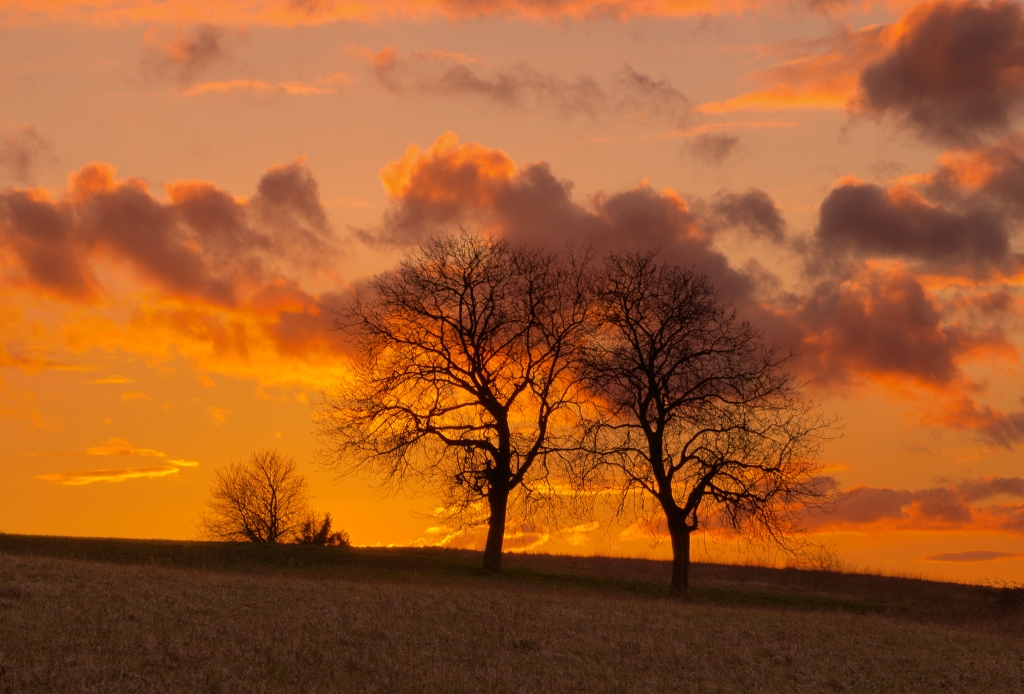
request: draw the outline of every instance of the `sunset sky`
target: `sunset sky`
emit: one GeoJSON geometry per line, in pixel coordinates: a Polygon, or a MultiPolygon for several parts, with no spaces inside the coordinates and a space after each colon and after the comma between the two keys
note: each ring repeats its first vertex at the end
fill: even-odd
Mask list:
{"type": "MultiPolygon", "coordinates": [[[[315,465],[315,409],[322,391],[346,376],[345,336],[330,331],[334,310],[421,240],[462,227],[548,247],[658,248],[666,260],[707,273],[726,299],[776,343],[801,354],[792,364],[810,398],[844,421],[843,438],[828,445],[823,460],[845,494],[831,514],[814,519],[809,529],[861,568],[974,581],[1024,581],[1024,291],[1024,7],[1019,3],[879,3],[848,0],[222,0],[0,0],[0,532],[193,539],[214,469],[270,446],[295,457],[311,480],[317,508],[330,511],[356,544],[430,544],[451,536],[432,519],[430,497],[378,494],[371,479],[341,479],[315,465]]],[[[537,529],[508,538],[507,549],[668,557],[670,548],[625,522],[537,529]]],[[[734,550],[715,542],[695,548],[695,559],[735,560],[734,550]]],[[[465,534],[450,541],[470,547],[480,538],[465,534]]]]}

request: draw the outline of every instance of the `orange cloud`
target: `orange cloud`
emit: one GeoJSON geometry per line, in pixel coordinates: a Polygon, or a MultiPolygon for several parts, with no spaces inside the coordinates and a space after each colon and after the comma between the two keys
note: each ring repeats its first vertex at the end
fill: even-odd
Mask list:
{"type": "Polygon", "coordinates": [[[165,453],[152,449],[137,448],[124,439],[112,438],[100,445],[86,449],[85,454],[89,456],[111,457],[134,456],[159,458],[164,460],[165,464],[157,466],[71,471],[41,475],[36,478],[66,486],[80,486],[100,482],[118,482],[134,479],[154,479],[178,475],[180,469],[198,467],[199,463],[189,460],[172,458],[165,453]]]}
{"type": "MultiPolygon", "coordinates": [[[[259,181],[255,196],[238,198],[205,181],[177,181],[165,185],[166,201],[157,200],[139,179],[119,179],[113,167],[94,163],[70,175],[67,189],[52,195],[41,189],[0,188],[0,274],[6,286],[0,300],[5,336],[0,362],[28,370],[76,368],[74,355],[97,349],[143,355],[151,364],[180,355],[193,360],[200,370],[256,378],[262,383],[302,383],[316,387],[344,370],[344,342],[338,334],[329,332],[336,308],[347,300],[349,288],[339,286],[332,267],[339,247],[319,198],[316,181],[301,162],[271,168],[259,181]],[[60,316],[41,323],[27,314],[60,316]],[[308,290],[325,286],[336,287],[318,296],[308,290]]],[[[98,384],[130,383],[132,379],[112,375],[91,382],[98,384]]],[[[124,399],[145,399],[142,393],[128,392],[124,399]]]]}
{"type": "Polygon", "coordinates": [[[899,22],[890,48],[864,69],[860,76],[856,110],[880,116],[889,115],[917,131],[922,137],[936,142],[961,146],[979,143],[983,136],[1004,133],[1012,129],[1014,117],[1024,102],[1024,56],[1020,50],[1024,38],[1024,12],[1019,3],[1000,0],[985,3],[968,0],[959,2],[923,2],[916,5],[899,22]]]}
{"type": "Polygon", "coordinates": [[[125,384],[134,382],[134,379],[116,375],[86,382],[89,384],[125,384]]]}
{"type": "Polygon", "coordinates": [[[900,34],[902,27],[897,24],[889,27],[872,26],[855,32],[847,32],[830,39],[785,44],[766,48],[765,54],[786,58],[779,64],[749,73],[743,80],[766,87],[725,100],[705,103],[695,109],[698,113],[721,114],[742,111],[770,111],[794,109],[845,109],[857,94],[861,71],[875,60],[900,34]]]}
{"type": "Polygon", "coordinates": [[[196,96],[204,94],[241,92],[267,96],[283,95],[296,96],[324,95],[337,93],[341,87],[350,83],[350,77],[345,72],[338,72],[311,82],[295,81],[272,83],[259,80],[250,80],[240,79],[224,81],[199,83],[182,90],[182,94],[186,96],[196,96]]]}
{"type": "Polygon", "coordinates": [[[1024,553],[1004,552],[999,551],[977,550],[970,551],[943,553],[922,557],[923,561],[946,562],[977,562],[1019,558],[1024,557],[1024,553]]]}
{"type": "Polygon", "coordinates": [[[460,144],[456,133],[450,131],[443,134],[424,151],[416,144],[410,145],[403,156],[382,168],[380,176],[385,189],[392,198],[421,201],[425,204],[441,206],[466,205],[486,206],[493,204],[498,190],[516,174],[516,163],[502,151],[487,148],[479,143],[460,144]]]}
{"type": "Polygon", "coordinates": [[[74,471],[47,474],[38,476],[38,479],[66,486],[81,486],[101,482],[120,482],[133,479],[155,479],[178,475],[179,468],[171,466],[155,466],[150,467],[90,470],[74,471]]]}
{"type": "Polygon", "coordinates": [[[126,402],[141,400],[151,400],[152,398],[140,391],[129,391],[121,394],[121,399],[126,402]]]}
{"type": "Polygon", "coordinates": [[[169,202],[156,200],[138,178],[119,180],[113,167],[95,162],[70,175],[67,189],[55,200],[44,190],[0,189],[0,256],[9,260],[0,270],[10,283],[64,299],[95,302],[106,294],[94,268],[99,264],[110,265],[132,278],[174,296],[198,299],[230,306],[279,272],[327,268],[338,249],[313,177],[301,162],[272,168],[261,179],[255,196],[242,202],[208,183],[179,181],[166,186],[169,202]]]}
{"type": "Polygon", "coordinates": [[[305,25],[342,21],[382,21],[392,19],[425,20],[436,17],[451,19],[498,16],[537,21],[610,17],[624,21],[634,17],[680,17],[739,13],[772,5],[766,0],[618,0],[354,0],[350,2],[320,2],[316,0],[223,0],[214,4],[195,0],[173,0],[157,3],[140,0],[3,0],[0,4],[0,19],[10,24],[45,20],[111,24],[132,23],[193,23],[200,22],[220,24],[305,25]]]}
{"type": "Polygon", "coordinates": [[[999,532],[1016,535],[1024,534],[1024,503],[977,503],[999,499],[1024,499],[1024,478],[989,477],[981,479],[965,480],[956,484],[914,491],[860,486],[843,493],[831,507],[809,512],[807,526],[814,531],[841,530],[870,533],[880,533],[895,530],[905,530],[999,532]]]}

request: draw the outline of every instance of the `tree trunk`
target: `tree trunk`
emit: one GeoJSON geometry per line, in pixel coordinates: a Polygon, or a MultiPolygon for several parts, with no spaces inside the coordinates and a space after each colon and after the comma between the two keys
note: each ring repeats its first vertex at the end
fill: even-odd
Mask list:
{"type": "Polygon", "coordinates": [[[689,593],[690,543],[691,530],[685,526],[685,521],[682,517],[674,522],[670,520],[669,528],[673,553],[672,574],[670,590],[670,596],[685,596],[689,593]]]}
{"type": "Polygon", "coordinates": [[[488,533],[484,553],[483,567],[485,571],[497,573],[501,567],[501,556],[505,529],[508,498],[508,491],[492,490],[488,498],[490,509],[488,533]]]}

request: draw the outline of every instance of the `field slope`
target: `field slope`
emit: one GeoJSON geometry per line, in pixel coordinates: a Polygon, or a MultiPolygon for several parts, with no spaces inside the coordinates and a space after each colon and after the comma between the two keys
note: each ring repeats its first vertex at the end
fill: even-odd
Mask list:
{"type": "Polygon", "coordinates": [[[0,535],[0,692],[831,692],[1024,692],[1024,613],[1020,591],[873,576],[696,564],[694,597],[689,601],[665,597],[668,566],[662,561],[510,555],[503,576],[481,575],[479,553],[436,549],[346,549],[0,535]]]}

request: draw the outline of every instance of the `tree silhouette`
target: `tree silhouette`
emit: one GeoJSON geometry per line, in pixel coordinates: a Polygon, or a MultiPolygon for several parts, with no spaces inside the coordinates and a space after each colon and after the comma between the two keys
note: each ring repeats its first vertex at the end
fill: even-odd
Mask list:
{"type": "Polygon", "coordinates": [[[334,531],[332,527],[333,520],[331,514],[327,511],[322,516],[311,510],[297,533],[296,543],[322,546],[341,546],[346,547],[350,545],[350,538],[345,530],[334,531]]]}
{"type": "Polygon", "coordinates": [[[609,256],[596,278],[595,301],[599,330],[586,359],[587,382],[605,414],[593,424],[594,474],[623,493],[618,510],[633,510],[641,521],[653,524],[660,514],[666,521],[673,551],[672,595],[687,592],[691,534],[700,527],[718,523],[735,530],[781,539],[798,528],[795,513],[804,506],[826,500],[832,488],[816,461],[821,442],[829,436],[831,422],[823,420],[810,404],[800,399],[796,382],[783,368],[789,357],[764,344],[763,336],[722,303],[708,277],[656,262],[656,254],[623,253],[609,256]]]}
{"type": "Polygon", "coordinates": [[[214,539],[229,541],[245,541],[270,544],[294,541],[310,511],[308,486],[304,477],[298,474],[296,461],[273,450],[255,451],[248,460],[236,462],[216,471],[207,510],[200,521],[200,527],[205,535],[214,539]]]}
{"type": "Polygon", "coordinates": [[[579,434],[579,427],[568,426],[582,395],[576,361],[587,324],[588,300],[584,262],[482,238],[464,232],[457,237],[433,239],[404,258],[397,270],[375,277],[368,295],[359,297],[341,315],[335,327],[354,336],[359,351],[352,377],[326,396],[320,419],[325,460],[342,474],[366,471],[398,486],[416,483],[442,496],[447,514],[467,523],[487,521],[488,529],[483,561],[485,570],[499,571],[507,514],[514,505],[521,509],[552,490],[552,475],[560,478],[571,436],[579,434]]]}

